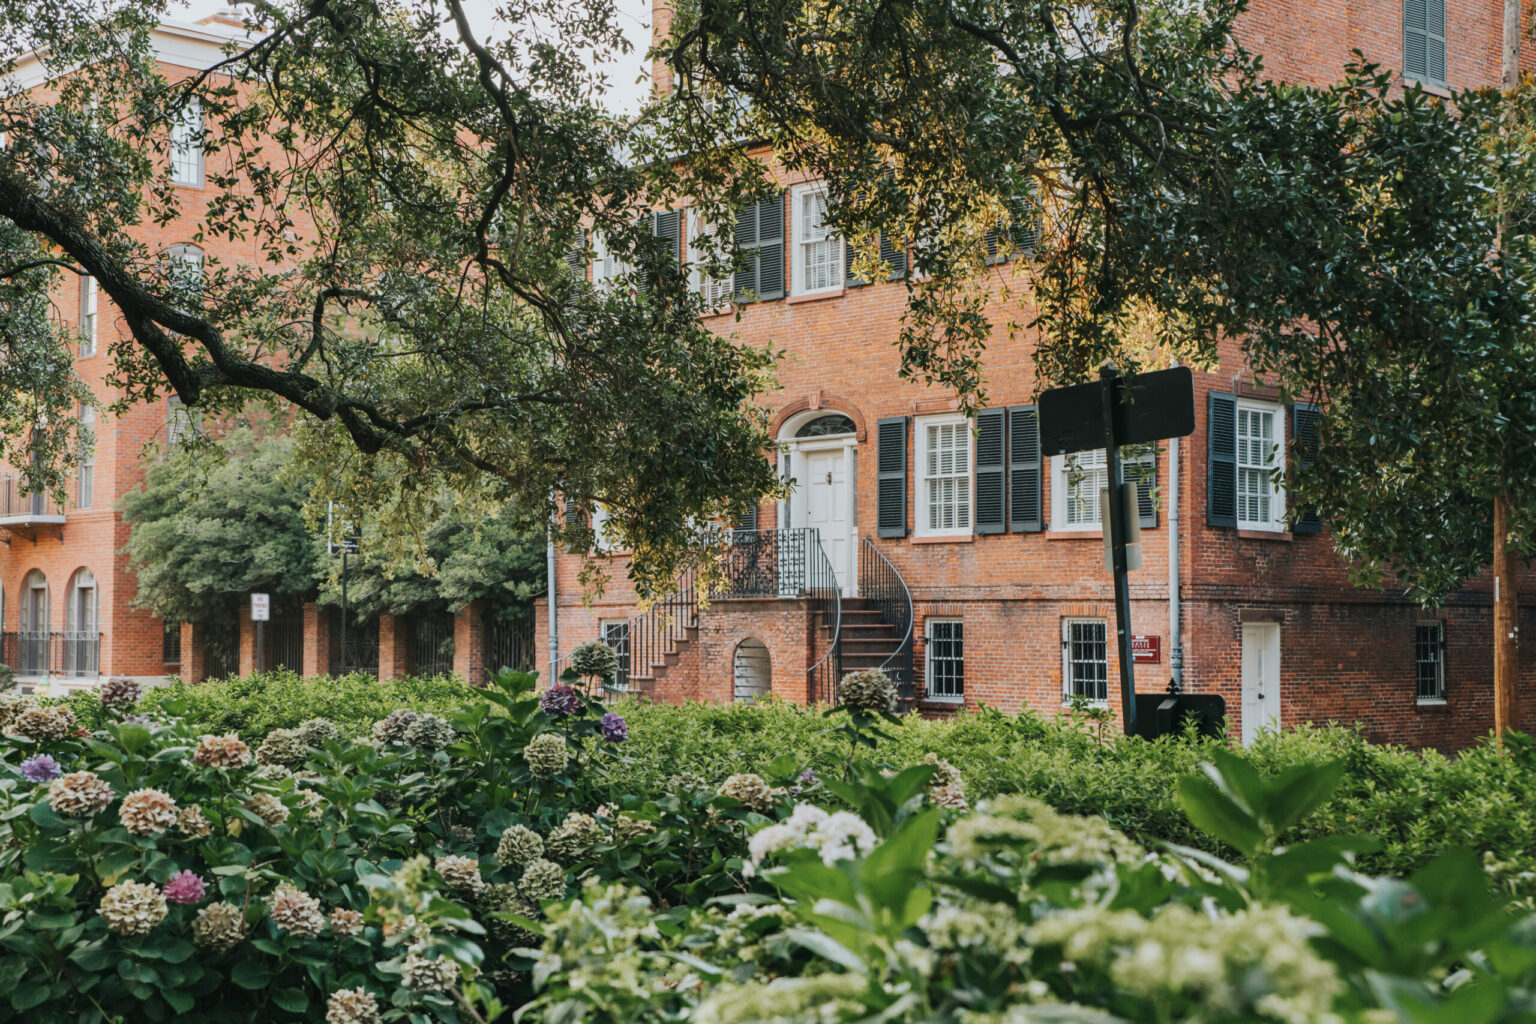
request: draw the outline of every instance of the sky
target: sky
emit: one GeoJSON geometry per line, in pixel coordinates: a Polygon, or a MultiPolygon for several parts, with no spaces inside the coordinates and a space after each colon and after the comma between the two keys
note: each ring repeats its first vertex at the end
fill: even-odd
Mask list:
{"type": "MultiPolygon", "coordinates": [[[[650,44],[650,0],[615,0],[619,21],[633,49],[622,61],[609,62],[605,67],[611,86],[607,104],[613,112],[632,114],[638,111],[648,94],[650,81],[643,56],[650,44]]],[[[477,33],[483,36],[496,34],[495,0],[464,0],[465,8],[477,33]]],[[[214,14],[231,6],[228,0],[182,0],[179,11],[173,8],[171,18],[192,21],[214,14]]]]}

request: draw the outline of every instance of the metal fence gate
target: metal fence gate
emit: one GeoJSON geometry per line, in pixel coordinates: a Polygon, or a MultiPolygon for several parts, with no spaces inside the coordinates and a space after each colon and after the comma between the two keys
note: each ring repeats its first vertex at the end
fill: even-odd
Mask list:
{"type": "Polygon", "coordinates": [[[378,675],[379,659],[379,618],[360,619],[349,616],[346,625],[345,650],[342,643],[340,610],[334,607],[331,611],[329,639],[330,670],[332,675],[355,673],[378,675]]]}
{"type": "Polygon", "coordinates": [[[270,621],[265,624],[262,667],[267,671],[282,669],[301,674],[303,667],[303,614],[300,608],[274,608],[270,621]]]}
{"type": "Polygon", "coordinates": [[[503,667],[525,672],[535,671],[537,663],[534,640],[534,622],[531,614],[521,614],[508,620],[487,612],[485,622],[486,651],[484,665],[488,673],[493,673],[503,667]]]}
{"type": "Polygon", "coordinates": [[[455,639],[455,617],[451,612],[426,615],[413,615],[408,620],[408,635],[410,672],[417,675],[450,675],[454,669],[455,639]]]}

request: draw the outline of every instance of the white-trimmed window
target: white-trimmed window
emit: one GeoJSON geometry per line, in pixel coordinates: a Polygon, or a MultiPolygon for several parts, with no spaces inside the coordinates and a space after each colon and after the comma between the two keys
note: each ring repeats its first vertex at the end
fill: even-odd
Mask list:
{"type": "Polygon", "coordinates": [[[81,339],[79,353],[81,357],[95,356],[97,348],[98,300],[98,285],[96,279],[90,275],[80,279],[80,325],[81,339]]]}
{"type": "Polygon", "coordinates": [[[179,185],[201,187],[204,182],[204,122],[199,102],[194,97],[180,111],[171,128],[170,139],[170,165],[172,182],[179,185]]]}
{"type": "Polygon", "coordinates": [[[972,490],[971,425],[964,416],[944,416],[916,420],[917,450],[915,464],[917,474],[916,505],[916,535],[921,536],[952,536],[970,534],[972,527],[972,490]]]}
{"type": "Polygon", "coordinates": [[[723,245],[729,241],[720,239],[715,224],[706,221],[697,213],[690,211],[688,218],[687,241],[689,264],[689,289],[699,295],[705,311],[723,310],[731,306],[734,289],[733,275],[716,276],[706,272],[706,265],[723,261],[730,253],[723,245]]]}
{"type": "Polygon", "coordinates": [[[167,278],[173,286],[188,292],[201,293],[205,283],[205,253],[200,247],[187,243],[177,243],[167,248],[165,254],[168,261],[165,265],[167,278]]]}
{"type": "Polygon", "coordinates": [[[592,266],[592,284],[604,292],[617,286],[617,282],[632,271],[632,265],[610,250],[601,233],[594,233],[592,240],[594,255],[592,266]]]}
{"type": "Polygon", "coordinates": [[[843,241],[826,222],[827,196],[819,182],[794,187],[791,194],[793,292],[802,295],[842,288],[844,260],[843,241]]]}
{"type": "Polygon", "coordinates": [[[95,429],[96,410],[94,406],[81,402],[78,413],[80,452],[80,460],[77,471],[77,487],[76,504],[78,508],[84,509],[92,507],[94,497],[94,469],[96,436],[95,429]]]}
{"type": "Polygon", "coordinates": [[[599,504],[594,507],[591,515],[590,524],[593,536],[594,550],[601,552],[612,552],[620,549],[620,545],[611,530],[612,516],[605,506],[599,504]]]}
{"type": "Polygon", "coordinates": [[[1104,619],[1063,619],[1062,624],[1063,678],[1064,698],[1079,696],[1091,701],[1100,702],[1107,701],[1109,668],[1108,661],[1107,625],[1104,619]]]}
{"type": "Polygon", "coordinates": [[[1284,467],[1282,408],[1273,404],[1238,401],[1236,411],[1236,502],[1238,527],[1242,528],[1279,531],[1285,529],[1284,496],[1278,482],[1284,467]]]}
{"type": "Polygon", "coordinates": [[[1052,529],[1060,531],[1101,530],[1100,495],[1107,482],[1107,469],[1105,451],[1101,449],[1052,458],[1052,529]]]}
{"type": "Polygon", "coordinates": [[[931,618],[924,621],[926,695],[928,700],[961,702],[964,698],[964,671],[963,622],[959,619],[946,618],[942,619],[931,618]]]}
{"type": "Polygon", "coordinates": [[[1443,623],[1434,620],[1416,623],[1414,648],[1415,658],[1416,695],[1419,704],[1435,704],[1444,703],[1446,698],[1444,668],[1444,652],[1445,648],[1443,623]]]}
{"type": "Polygon", "coordinates": [[[631,625],[628,619],[600,620],[601,639],[613,649],[618,658],[619,666],[613,681],[613,688],[618,691],[625,691],[629,690],[631,625]]]}
{"type": "Polygon", "coordinates": [[[171,449],[192,439],[196,434],[196,419],[193,410],[187,408],[178,395],[171,395],[167,401],[167,423],[166,427],[167,449],[171,449]]]}

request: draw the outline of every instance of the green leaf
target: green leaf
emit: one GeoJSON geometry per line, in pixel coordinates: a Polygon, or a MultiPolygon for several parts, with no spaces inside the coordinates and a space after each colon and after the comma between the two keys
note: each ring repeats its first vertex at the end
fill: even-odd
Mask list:
{"type": "Polygon", "coordinates": [[[796,944],[855,973],[863,975],[868,973],[868,967],[864,960],[847,948],[822,932],[801,928],[786,929],[786,936],[796,944]]]}
{"type": "Polygon", "coordinates": [[[119,737],[122,747],[131,754],[136,754],[148,747],[152,740],[152,734],[145,726],[135,723],[126,723],[119,727],[119,737]]]}
{"type": "Polygon", "coordinates": [[[1197,828],[1233,847],[1246,856],[1252,857],[1264,846],[1267,838],[1262,826],[1248,809],[1240,805],[1208,779],[1200,776],[1187,776],[1178,780],[1177,789],[1180,804],[1186,815],[1197,828]]]}
{"type": "Polygon", "coordinates": [[[243,988],[254,991],[267,988],[273,976],[271,972],[263,965],[253,960],[243,960],[235,965],[230,974],[230,980],[235,984],[243,988]]]}
{"type": "Polygon", "coordinates": [[[47,1000],[51,993],[51,988],[48,984],[28,979],[22,981],[13,988],[10,994],[11,1005],[18,1011],[26,1011],[39,1006],[47,1000]]]}
{"type": "Polygon", "coordinates": [[[1277,835],[1283,833],[1324,803],[1337,788],[1345,767],[1340,760],[1318,765],[1299,765],[1288,770],[1268,784],[1262,811],[1277,835]]]}
{"type": "Polygon", "coordinates": [[[280,988],[272,991],[271,997],[273,1002],[283,1009],[293,1013],[302,1013],[309,1007],[309,997],[304,991],[298,988],[280,988]]]}

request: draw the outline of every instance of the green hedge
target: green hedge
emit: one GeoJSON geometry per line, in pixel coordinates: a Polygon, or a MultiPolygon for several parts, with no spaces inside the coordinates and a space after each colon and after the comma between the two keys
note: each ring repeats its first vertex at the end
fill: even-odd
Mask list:
{"type": "MultiPolygon", "coordinates": [[[[1244,753],[1266,775],[1299,764],[1341,759],[1347,770],[1337,794],[1290,839],[1337,832],[1370,834],[1380,840],[1383,849],[1364,858],[1363,867],[1378,874],[1407,875],[1450,845],[1468,846],[1484,855],[1500,884],[1525,900],[1536,900],[1536,748],[1518,736],[1504,752],[1485,744],[1452,758],[1371,743],[1350,729],[1309,727],[1263,738],[1244,753]]],[[[1190,825],[1174,798],[1175,781],[1194,771],[1213,741],[1097,739],[1072,725],[1026,712],[1015,717],[984,709],[941,721],[907,717],[874,751],[875,760],[903,768],[933,751],[961,769],[971,801],[1002,793],[1029,793],[1068,813],[1100,816],[1143,842],[1162,840],[1214,849],[1213,842],[1190,825]]],[[[822,714],[773,700],[762,704],[615,705],[631,723],[623,758],[608,768],[614,787],[638,794],[659,794],[672,776],[690,771],[714,783],[738,771],[762,771],[772,759],[787,754],[817,773],[838,772],[848,752],[843,738],[822,714]]],[[[365,735],[372,723],[400,706],[449,716],[476,692],[454,678],[412,679],[381,683],[368,676],[305,679],[285,672],[254,677],[156,690],[145,704],[169,697],[183,704],[185,718],[209,732],[234,731],[257,743],[271,728],[290,727],[315,716],[330,717],[351,735],[365,735]]]]}

